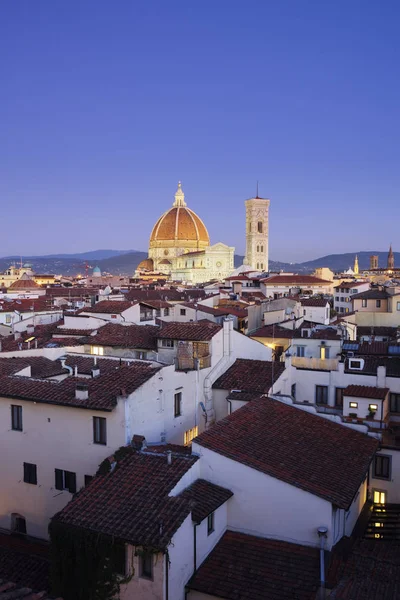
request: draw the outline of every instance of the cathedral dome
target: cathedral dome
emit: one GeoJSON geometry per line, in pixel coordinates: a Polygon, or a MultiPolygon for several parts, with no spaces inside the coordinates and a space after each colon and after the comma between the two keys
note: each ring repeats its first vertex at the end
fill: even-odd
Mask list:
{"type": "Polygon", "coordinates": [[[202,247],[210,245],[210,239],[206,228],[203,222],[198,215],[188,208],[184,199],[184,194],[180,182],[179,182],[173,206],[160,217],[153,228],[150,238],[150,247],[162,245],[166,242],[172,242],[178,246],[185,246],[185,242],[190,242],[196,244],[200,244],[202,247]]]}

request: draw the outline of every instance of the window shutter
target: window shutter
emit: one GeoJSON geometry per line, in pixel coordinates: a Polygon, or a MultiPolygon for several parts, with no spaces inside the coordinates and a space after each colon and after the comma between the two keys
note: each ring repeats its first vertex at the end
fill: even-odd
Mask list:
{"type": "Polygon", "coordinates": [[[24,468],[24,482],[29,483],[29,468],[27,463],[25,463],[23,464],[24,468]]]}
{"type": "Polygon", "coordinates": [[[55,469],[55,488],[59,490],[63,490],[63,471],[59,469],[55,469]]]}
{"type": "Polygon", "coordinates": [[[69,475],[69,489],[70,493],[76,493],[76,473],[70,472],[69,475]]]}

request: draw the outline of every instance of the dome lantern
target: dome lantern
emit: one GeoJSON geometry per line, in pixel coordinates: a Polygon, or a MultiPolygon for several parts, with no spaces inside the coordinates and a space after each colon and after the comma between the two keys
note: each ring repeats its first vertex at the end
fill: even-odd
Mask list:
{"type": "Polygon", "coordinates": [[[184,191],[183,193],[181,181],[179,181],[177,190],[175,194],[175,200],[173,204],[173,207],[183,207],[187,206],[187,205],[184,198],[185,198],[184,191]]]}

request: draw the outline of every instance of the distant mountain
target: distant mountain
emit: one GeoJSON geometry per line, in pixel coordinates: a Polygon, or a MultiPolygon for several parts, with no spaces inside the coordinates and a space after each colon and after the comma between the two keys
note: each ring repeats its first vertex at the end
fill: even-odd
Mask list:
{"type": "MultiPolygon", "coordinates": [[[[138,264],[148,256],[147,252],[139,251],[97,250],[91,252],[67,255],[31,256],[22,257],[23,264],[29,262],[36,273],[50,273],[60,275],[76,275],[80,273],[84,275],[87,261],[90,275],[95,266],[99,267],[101,271],[119,275],[133,275],[138,264]]],[[[341,272],[353,266],[356,253],[329,255],[301,263],[288,263],[270,260],[270,271],[285,271],[305,273],[310,273],[319,267],[327,267],[336,272],[341,272]]],[[[359,251],[358,254],[360,270],[369,268],[369,258],[371,254],[379,255],[379,266],[385,267],[387,263],[387,252],[369,251],[359,251]]],[[[0,273],[14,263],[19,266],[21,260],[19,256],[0,258],[0,273]]],[[[235,268],[243,264],[244,256],[235,254],[234,262],[235,268]]],[[[395,253],[395,264],[400,266],[400,253],[395,253]]]]}
{"type": "MultiPolygon", "coordinates": [[[[73,254],[58,254],[42,255],[31,257],[30,256],[30,260],[39,259],[68,259],[89,260],[100,260],[122,255],[124,254],[138,252],[137,250],[117,250],[101,249],[97,250],[80,253],[73,254]]],[[[20,260],[20,257],[6,256],[5,259],[20,260]]]]}
{"type": "MultiPolygon", "coordinates": [[[[356,254],[358,255],[359,265],[360,270],[367,269],[369,268],[369,260],[371,255],[378,255],[379,259],[378,260],[379,267],[385,268],[387,264],[387,258],[388,252],[370,251],[359,251],[361,252],[328,255],[320,258],[290,266],[293,270],[302,268],[301,270],[307,269],[311,271],[319,267],[328,267],[335,272],[341,272],[353,267],[356,254]]],[[[400,253],[394,252],[395,265],[400,265],[400,253]]]]}

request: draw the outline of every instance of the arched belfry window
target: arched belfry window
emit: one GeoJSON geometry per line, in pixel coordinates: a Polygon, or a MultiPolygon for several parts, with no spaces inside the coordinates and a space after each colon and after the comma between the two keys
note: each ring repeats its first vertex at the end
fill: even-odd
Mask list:
{"type": "Polygon", "coordinates": [[[260,250],[260,248],[258,244],[257,246],[257,252],[261,251],[260,250]]]}
{"type": "Polygon", "coordinates": [[[251,222],[249,222],[249,233],[251,233],[251,222]]]}
{"type": "Polygon", "coordinates": [[[263,225],[262,221],[258,221],[257,228],[258,226],[258,231],[259,233],[263,233],[263,225]]]}
{"type": "Polygon", "coordinates": [[[261,252],[264,252],[264,248],[262,244],[261,247],[261,252]]]}

